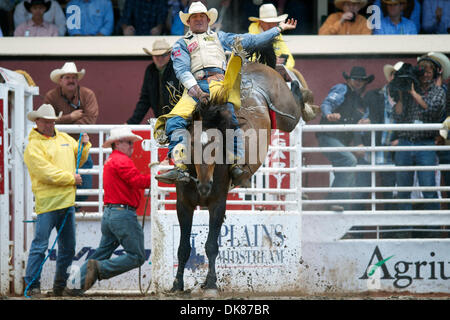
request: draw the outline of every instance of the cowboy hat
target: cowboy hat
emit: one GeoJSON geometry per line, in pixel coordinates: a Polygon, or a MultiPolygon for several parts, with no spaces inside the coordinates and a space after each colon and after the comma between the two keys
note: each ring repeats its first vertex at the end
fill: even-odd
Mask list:
{"type": "Polygon", "coordinates": [[[383,70],[386,80],[389,81],[392,74],[394,72],[398,71],[402,67],[404,63],[401,61],[399,61],[393,66],[389,64],[384,65],[383,70]]]}
{"type": "Polygon", "coordinates": [[[334,3],[336,8],[343,10],[343,5],[345,2],[349,2],[356,3],[360,4],[360,8],[364,7],[367,3],[367,0],[335,0],[334,3]]]}
{"type": "Polygon", "coordinates": [[[61,117],[63,112],[61,111],[58,116],[58,118],[55,114],[55,111],[52,105],[48,104],[42,104],[37,110],[29,112],[27,115],[28,120],[32,121],[33,122],[40,118],[52,120],[56,120],[60,118],[61,117]]]}
{"type": "Polygon", "coordinates": [[[66,62],[62,68],[53,70],[50,75],[50,78],[54,83],[59,84],[60,77],[66,74],[77,74],[78,78],[78,80],[80,80],[84,77],[85,73],[85,70],[83,69],[80,71],[78,71],[76,66],[74,62],[66,62]]]}
{"type": "Polygon", "coordinates": [[[366,73],[366,71],[364,67],[354,66],[351,70],[350,75],[347,75],[346,72],[343,72],[343,75],[346,80],[350,79],[348,78],[355,79],[359,79],[367,81],[367,83],[369,83],[373,81],[375,77],[374,76],[374,75],[367,76],[366,73]]]}
{"type": "Polygon", "coordinates": [[[217,9],[213,8],[209,10],[199,1],[192,3],[189,8],[188,13],[184,13],[181,11],[179,12],[179,16],[184,25],[189,26],[187,22],[192,14],[201,13],[205,13],[208,17],[210,19],[209,24],[210,26],[214,24],[217,20],[218,14],[217,9]]]}
{"type": "Polygon", "coordinates": [[[46,12],[50,9],[51,5],[51,3],[50,1],[40,0],[32,0],[30,1],[24,1],[24,5],[25,9],[29,12],[31,12],[31,7],[35,5],[44,5],[46,8],[45,12],[46,12]]]}
{"type": "Polygon", "coordinates": [[[286,20],[288,16],[288,14],[284,14],[279,16],[277,15],[277,11],[274,5],[270,3],[268,4],[264,4],[260,6],[259,11],[259,17],[249,17],[250,22],[251,21],[261,21],[270,23],[277,22],[282,22],[286,20]]]}
{"type": "Polygon", "coordinates": [[[165,54],[171,51],[172,47],[172,46],[169,45],[165,39],[159,39],[161,40],[156,40],[153,42],[152,49],[151,51],[146,48],[143,48],[144,52],[149,55],[151,56],[156,55],[156,56],[165,54]]]}
{"type": "Polygon", "coordinates": [[[423,60],[430,60],[436,64],[437,64],[438,68],[441,69],[442,75],[442,79],[445,80],[450,77],[450,61],[448,57],[444,54],[439,52],[431,52],[424,55],[422,56],[417,58],[418,62],[418,63],[423,60]]]}
{"type": "Polygon", "coordinates": [[[104,142],[102,146],[103,148],[107,148],[111,147],[112,143],[113,143],[119,140],[126,139],[135,142],[143,139],[141,136],[134,134],[128,126],[122,126],[118,127],[115,127],[110,130],[110,134],[109,139],[108,139],[104,142]]]}

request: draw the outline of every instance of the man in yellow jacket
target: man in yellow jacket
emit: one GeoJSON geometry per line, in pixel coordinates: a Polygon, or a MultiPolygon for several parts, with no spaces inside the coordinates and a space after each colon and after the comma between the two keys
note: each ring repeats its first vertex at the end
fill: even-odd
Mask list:
{"type": "MultiPolygon", "coordinates": [[[[40,267],[45,257],[45,253],[48,248],[50,234],[53,228],[60,229],[62,224],[64,224],[58,239],[58,255],[56,263],[56,271],[53,286],[54,295],[62,295],[68,276],[67,270],[71,265],[75,250],[75,208],[74,210],[76,186],[82,184],[82,177],[76,173],[76,166],[79,143],[67,134],[55,129],[55,120],[59,119],[62,113],[57,117],[53,108],[50,104],[43,104],[40,108],[27,114],[28,119],[36,123],[36,128],[32,129],[29,135],[29,141],[24,154],[24,161],[28,168],[32,184],[32,189],[35,199],[35,211],[37,215],[35,230],[35,236],[30,247],[25,278],[28,290],[28,295],[40,296],[40,267]]],[[[87,159],[91,145],[87,134],[83,134],[81,141],[84,145],[79,164],[81,166],[87,159]]]]}
{"type": "MultiPolygon", "coordinates": [[[[258,34],[265,31],[277,26],[280,22],[284,22],[289,15],[285,14],[278,16],[277,11],[273,4],[270,3],[261,5],[259,9],[259,17],[249,17],[249,20],[252,21],[248,29],[250,34],[258,34]]],[[[275,53],[277,57],[277,64],[284,64],[291,71],[295,66],[295,61],[281,34],[279,34],[276,38],[277,41],[274,42],[274,47],[275,53]]]]}

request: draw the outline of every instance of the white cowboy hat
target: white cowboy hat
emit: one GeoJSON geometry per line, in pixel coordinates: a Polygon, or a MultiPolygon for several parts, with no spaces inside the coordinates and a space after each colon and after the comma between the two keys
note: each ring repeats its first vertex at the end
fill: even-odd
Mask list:
{"type": "Polygon", "coordinates": [[[78,71],[76,66],[74,62],[66,62],[62,68],[53,70],[50,75],[50,78],[54,83],[59,84],[60,77],[66,74],[77,74],[78,78],[78,80],[80,80],[84,77],[85,73],[85,70],[83,69],[80,71],[78,71]]]}
{"type": "Polygon", "coordinates": [[[134,134],[128,126],[124,125],[125,126],[116,127],[111,129],[109,138],[104,142],[102,146],[103,148],[107,148],[111,147],[111,144],[119,140],[126,139],[135,142],[143,139],[141,136],[134,134]]]}
{"type": "Polygon", "coordinates": [[[343,5],[345,2],[349,2],[356,3],[360,4],[360,8],[364,7],[367,3],[367,0],[335,0],[334,3],[335,7],[341,10],[343,10],[343,5]]]}
{"type": "Polygon", "coordinates": [[[201,2],[197,1],[192,3],[189,8],[188,13],[184,13],[181,11],[179,12],[179,16],[184,25],[189,26],[187,22],[192,14],[201,13],[205,13],[208,17],[210,19],[209,24],[210,26],[214,24],[216,22],[218,15],[218,11],[214,8],[209,9],[211,10],[207,10],[207,8],[201,2]]]}
{"type": "Polygon", "coordinates": [[[286,20],[288,16],[288,14],[283,14],[279,16],[277,15],[277,11],[274,5],[269,3],[270,4],[264,4],[260,6],[259,11],[259,17],[249,17],[248,19],[251,21],[261,21],[270,23],[275,22],[281,22],[286,20]]]}
{"type": "Polygon", "coordinates": [[[152,56],[154,55],[159,56],[157,55],[162,55],[171,51],[172,47],[172,46],[169,45],[165,39],[154,40],[152,47],[152,49],[151,51],[146,48],[143,48],[144,52],[149,55],[152,56]]]}
{"type": "Polygon", "coordinates": [[[29,112],[27,115],[28,120],[34,122],[39,118],[55,120],[59,119],[62,115],[63,112],[61,111],[58,116],[56,116],[55,111],[52,105],[48,104],[42,104],[37,110],[29,112]]]}
{"type": "Polygon", "coordinates": [[[392,74],[392,72],[395,72],[399,70],[403,66],[404,62],[400,61],[393,66],[389,64],[384,65],[383,70],[386,80],[389,81],[389,79],[392,74]]]}
{"type": "Polygon", "coordinates": [[[442,79],[445,80],[450,77],[450,61],[448,57],[444,54],[439,52],[431,52],[424,55],[422,56],[417,58],[418,62],[422,60],[432,60],[439,65],[442,72],[442,79]]]}

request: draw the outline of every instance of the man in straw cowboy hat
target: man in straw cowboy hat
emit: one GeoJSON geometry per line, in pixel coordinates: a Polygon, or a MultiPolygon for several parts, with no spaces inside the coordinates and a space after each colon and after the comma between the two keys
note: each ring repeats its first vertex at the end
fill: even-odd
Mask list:
{"type": "MultiPolygon", "coordinates": [[[[277,11],[274,5],[270,3],[261,5],[259,9],[259,17],[249,17],[249,20],[252,21],[248,29],[250,34],[258,34],[265,31],[277,26],[280,22],[284,22],[288,16],[287,14],[283,14],[278,17],[277,11]]],[[[289,69],[293,69],[295,65],[295,61],[281,34],[277,38],[277,40],[274,44],[275,53],[277,57],[277,64],[283,64],[289,69]]]]}
{"type": "Polygon", "coordinates": [[[86,73],[85,69],[78,71],[76,64],[73,62],[66,62],[62,67],[54,70],[50,73],[50,80],[58,86],[47,92],[44,99],[44,103],[52,104],[57,112],[62,111],[62,117],[56,123],[63,124],[94,124],[98,116],[98,105],[95,93],[90,89],[79,85],[79,81],[83,79],[86,73]]]}
{"type": "MultiPolygon", "coordinates": [[[[184,139],[170,139],[175,130],[187,128],[187,119],[194,109],[197,101],[206,101],[227,86],[233,88],[240,70],[241,62],[237,57],[232,57],[227,68],[225,50],[231,51],[231,47],[234,43],[236,38],[241,37],[242,45],[244,49],[262,44],[270,41],[279,35],[284,30],[290,30],[296,27],[296,20],[290,20],[286,22],[280,22],[278,26],[257,35],[245,34],[239,35],[220,31],[216,33],[209,28],[217,19],[217,10],[213,8],[209,10],[200,2],[193,2],[189,8],[188,13],[179,12],[181,21],[190,28],[185,36],[178,40],[175,44],[172,51],[172,58],[175,72],[178,78],[185,88],[184,94],[173,110],[169,114],[159,117],[155,127],[155,136],[158,140],[166,134],[169,142],[169,156],[173,158],[176,168],[160,175],[155,178],[166,183],[172,183],[176,181],[188,181],[187,168],[183,161],[186,148],[184,139]]],[[[233,154],[227,159],[232,158],[231,175],[233,185],[239,185],[240,177],[245,173],[236,162],[243,152],[243,143],[238,132],[233,154]]],[[[232,91],[227,98],[229,109],[236,124],[237,124],[234,108],[240,108],[240,94],[232,91]]]]}
{"type": "MultiPolygon", "coordinates": [[[[374,80],[374,75],[367,75],[364,67],[354,66],[351,70],[350,75],[343,71],[343,76],[346,82],[333,86],[327,96],[322,103],[321,107],[322,113],[321,124],[360,124],[369,123],[367,110],[363,102],[362,96],[366,86],[374,80]]],[[[320,147],[344,147],[352,145],[357,146],[362,146],[364,145],[362,132],[324,132],[316,134],[320,147]]],[[[328,152],[324,154],[330,161],[334,167],[344,166],[345,167],[352,167],[357,165],[357,163],[362,161],[364,153],[354,153],[345,151],[343,152],[328,152]]],[[[354,187],[357,180],[354,172],[335,172],[335,177],[332,187],[354,187]]],[[[332,200],[350,198],[350,192],[344,192],[340,193],[329,193],[327,199],[332,200]]],[[[333,211],[343,211],[348,206],[330,205],[329,208],[333,211]]]]}
{"type": "Polygon", "coordinates": [[[367,19],[357,13],[367,4],[367,0],[334,0],[335,7],[343,11],[330,14],[319,30],[319,35],[335,35],[372,34],[372,30],[367,25],[367,19]]]}
{"type": "Polygon", "coordinates": [[[143,48],[144,52],[151,56],[154,61],[146,69],[139,100],[132,115],[127,121],[128,124],[140,124],[150,108],[153,112],[154,117],[158,117],[163,114],[167,113],[170,109],[163,108],[174,104],[173,99],[177,91],[180,91],[180,85],[173,69],[173,64],[170,58],[172,48],[165,39],[162,39],[153,41],[152,50],[143,48]]]}
{"type": "MultiPolygon", "coordinates": [[[[76,186],[82,184],[82,177],[76,173],[76,166],[79,143],[67,134],[55,129],[55,122],[61,115],[56,116],[53,107],[48,104],[43,104],[35,111],[28,113],[27,118],[31,121],[36,123],[36,128],[32,129],[28,137],[29,141],[24,153],[24,161],[28,168],[35,200],[35,211],[37,215],[35,227],[35,236],[30,247],[24,282],[30,287],[28,292],[31,296],[40,294],[40,276],[39,269],[44,260],[45,254],[48,248],[50,234],[53,228],[59,229],[65,218],[65,223],[58,239],[58,254],[56,264],[56,271],[53,286],[54,295],[61,295],[65,287],[68,276],[67,270],[71,265],[75,252],[75,213],[74,209],[76,186]]],[[[80,160],[80,164],[84,163],[87,159],[91,145],[88,135],[84,134],[80,140],[84,145],[80,160]]]]}
{"type": "Polygon", "coordinates": [[[150,188],[150,175],[141,173],[136,167],[131,158],[133,151],[134,143],[143,140],[140,136],[133,133],[128,126],[119,126],[111,129],[109,138],[103,143],[102,148],[112,148],[112,152],[105,163],[103,173],[104,199],[104,209],[101,228],[102,234],[99,246],[80,269],[80,272],[73,275],[74,283],[79,283],[81,287],[65,291],[70,295],[80,295],[90,288],[98,280],[111,278],[142,265],[145,261],[144,237],[142,228],[137,219],[136,210],[140,202],[142,189],[150,188]],[[126,252],[118,257],[110,258],[120,244],[126,252]]]}
{"type": "Polygon", "coordinates": [[[413,21],[406,18],[402,16],[404,3],[405,5],[407,0],[382,0],[382,4],[386,5],[387,11],[387,15],[381,19],[381,24],[379,28],[374,28],[373,34],[383,35],[384,34],[417,34],[418,32],[417,28],[413,21]]]}
{"type": "MultiPolygon", "coordinates": [[[[55,122],[58,124],[95,124],[99,113],[99,109],[95,93],[90,89],[79,85],[79,81],[83,79],[85,75],[85,69],[78,71],[76,64],[73,62],[66,62],[62,67],[54,70],[50,74],[50,78],[57,86],[47,92],[44,99],[44,103],[51,104],[54,108],[56,112],[62,112],[62,116],[55,122]]],[[[83,184],[79,189],[88,189],[92,187],[93,181],[92,175],[83,175],[83,184]]],[[[89,169],[93,168],[93,162],[90,154],[88,159],[82,167],[82,169],[89,169]]],[[[89,196],[77,196],[77,201],[85,201],[89,196]]]]}

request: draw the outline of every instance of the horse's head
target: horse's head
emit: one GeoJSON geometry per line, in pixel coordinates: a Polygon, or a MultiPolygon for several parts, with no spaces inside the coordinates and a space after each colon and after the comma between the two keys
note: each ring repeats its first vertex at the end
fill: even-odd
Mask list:
{"type": "MultiPolygon", "coordinates": [[[[197,187],[200,196],[205,197],[209,195],[212,189],[215,169],[217,169],[219,165],[224,174],[220,177],[226,180],[228,167],[226,160],[227,152],[226,134],[228,129],[235,130],[231,118],[231,114],[226,105],[211,101],[207,103],[199,103],[192,115],[190,128],[191,140],[191,160],[194,165],[197,177],[196,179],[197,187]]],[[[225,184],[228,189],[228,180],[221,182],[225,184]]]]}

